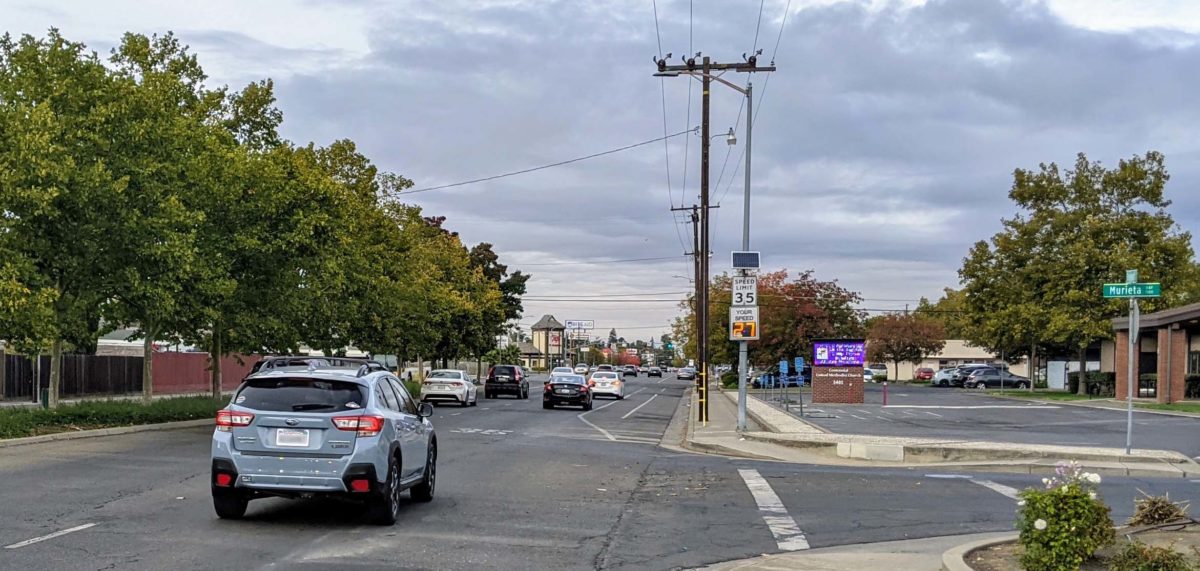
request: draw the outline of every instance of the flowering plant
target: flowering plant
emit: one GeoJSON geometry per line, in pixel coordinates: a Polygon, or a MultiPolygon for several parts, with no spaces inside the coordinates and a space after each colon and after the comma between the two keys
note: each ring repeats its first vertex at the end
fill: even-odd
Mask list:
{"type": "Polygon", "coordinates": [[[1102,480],[1099,474],[1085,472],[1077,462],[1058,463],[1054,476],[1043,479],[1043,489],[1029,488],[1020,493],[1017,526],[1020,533],[1019,541],[1025,550],[1021,561],[1024,568],[1032,571],[1077,569],[1100,548],[1113,542],[1115,534],[1108,507],[1098,497],[1098,486],[1102,480]]]}

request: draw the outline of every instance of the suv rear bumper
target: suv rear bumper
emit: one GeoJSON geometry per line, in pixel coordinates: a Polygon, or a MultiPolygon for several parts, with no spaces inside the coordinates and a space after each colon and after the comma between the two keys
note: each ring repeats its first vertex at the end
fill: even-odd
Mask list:
{"type": "Polygon", "coordinates": [[[367,443],[368,439],[360,438],[354,452],[343,456],[323,455],[298,456],[294,455],[283,456],[265,452],[244,452],[230,447],[229,433],[217,432],[213,440],[212,451],[213,473],[211,481],[215,490],[229,488],[216,486],[217,472],[226,472],[233,476],[232,488],[277,493],[349,493],[348,478],[370,472],[373,490],[379,482],[377,475],[387,473],[387,460],[389,452],[376,437],[373,444],[367,443]]]}

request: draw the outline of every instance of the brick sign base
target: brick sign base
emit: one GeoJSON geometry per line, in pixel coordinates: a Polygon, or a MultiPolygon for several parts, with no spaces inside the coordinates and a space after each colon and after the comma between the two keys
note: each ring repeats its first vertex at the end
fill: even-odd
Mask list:
{"type": "Polygon", "coordinates": [[[838,403],[859,404],[864,402],[864,396],[863,367],[813,367],[812,371],[813,403],[838,403]]]}

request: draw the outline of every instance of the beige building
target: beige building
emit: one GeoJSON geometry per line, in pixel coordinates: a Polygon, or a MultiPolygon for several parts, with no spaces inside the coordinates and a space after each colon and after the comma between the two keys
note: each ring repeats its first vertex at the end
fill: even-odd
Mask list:
{"type": "MultiPolygon", "coordinates": [[[[993,354],[982,348],[969,345],[966,340],[946,340],[942,351],[934,355],[929,356],[920,363],[900,362],[898,371],[895,363],[889,362],[885,363],[889,372],[889,379],[896,380],[913,380],[916,369],[925,367],[937,371],[941,369],[971,363],[986,363],[1001,362],[1000,356],[993,354]]],[[[1017,375],[1029,377],[1028,359],[1023,359],[1017,363],[1009,365],[1010,372],[1017,375]]]]}

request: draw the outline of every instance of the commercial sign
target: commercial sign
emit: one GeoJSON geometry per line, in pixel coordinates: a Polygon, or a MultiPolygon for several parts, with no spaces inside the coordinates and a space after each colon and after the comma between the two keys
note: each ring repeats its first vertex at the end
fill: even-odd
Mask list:
{"type": "Polygon", "coordinates": [[[758,340],[760,335],[759,326],[759,312],[757,306],[743,307],[735,307],[730,307],[730,339],[733,341],[741,341],[758,340]]]}
{"type": "Polygon", "coordinates": [[[1123,283],[1121,284],[1111,283],[1103,285],[1103,298],[1156,298],[1161,296],[1161,283],[1123,283]]]}
{"type": "Polygon", "coordinates": [[[594,320],[565,320],[565,328],[569,330],[589,330],[594,329],[594,320]]]}
{"type": "Polygon", "coordinates": [[[638,349],[636,348],[626,348],[625,353],[631,355],[637,355],[638,353],[638,349]]]}
{"type": "Polygon", "coordinates": [[[842,340],[838,341],[814,341],[814,367],[861,367],[865,360],[865,342],[860,340],[842,340]]]}
{"type": "Polygon", "coordinates": [[[757,306],[757,278],[753,276],[747,277],[734,277],[732,280],[732,299],[731,304],[734,306],[757,306]]]}

